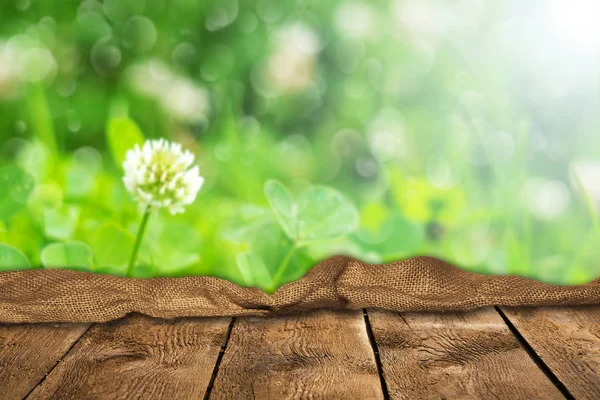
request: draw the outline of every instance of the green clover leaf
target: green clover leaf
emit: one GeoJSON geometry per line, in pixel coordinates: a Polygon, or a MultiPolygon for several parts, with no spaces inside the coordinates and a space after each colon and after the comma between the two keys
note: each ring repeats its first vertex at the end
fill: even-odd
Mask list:
{"type": "Polygon", "coordinates": [[[311,187],[301,194],[298,199],[294,200],[289,190],[278,181],[270,180],[265,184],[265,194],[273,211],[286,235],[299,247],[309,245],[313,243],[340,238],[356,230],[359,222],[359,215],[355,207],[340,193],[334,189],[322,186],[315,186],[311,187]]]}
{"type": "Polygon", "coordinates": [[[0,271],[19,270],[23,270],[30,269],[31,265],[28,259],[23,253],[16,249],[10,246],[4,244],[0,244],[0,271]]]}
{"type": "Polygon", "coordinates": [[[0,167],[0,219],[7,219],[25,207],[28,198],[34,186],[33,178],[18,167],[13,165],[0,167]]]}
{"type": "Polygon", "coordinates": [[[84,243],[76,241],[61,243],[54,243],[49,245],[44,248],[41,254],[41,261],[44,268],[59,268],[72,269],[89,272],[93,271],[93,259],[92,250],[84,243]]]}

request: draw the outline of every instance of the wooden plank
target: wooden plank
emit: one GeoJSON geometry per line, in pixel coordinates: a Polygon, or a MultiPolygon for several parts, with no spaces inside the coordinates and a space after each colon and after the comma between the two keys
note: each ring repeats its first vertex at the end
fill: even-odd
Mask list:
{"type": "Polygon", "coordinates": [[[59,361],[85,332],[90,324],[31,324],[7,325],[1,324],[0,329],[0,398],[5,399],[20,399],[26,396],[45,376],[59,361]]]}
{"type": "Polygon", "coordinates": [[[502,308],[501,310],[535,352],[566,388],[571,395],[578,399],[600,399],[600,306],[583,306],[580,307],[518,308],[502,308]]]}
{"type": "Polygon", "coordinates": [[[525,399],[529,398],[552,399],[565,398],[561,393],[537,366],[510,331],[498,313],[492,307],[468,313],[404,314],[380,311],[369,311],[368,316],[379,353],[384,377],[391,397],[400,399],[479,398],[525,399]]]}
{"type": "Polygon", "coordinates": [[[210,398],[215,399],[244,398],[269,399],[293,398],[298,399],[309,398],[338,399],[382,399],[382,390],[373,351],[367,333],[363,315],[361,311],[339,312],[320,310],[309,313],[291,316],[260,318],[238,318],[233,328],[210,398]]]}
{"type": "Polygon", "coordinates": [[[138,315],[111,323],[95,325],[86,333],[48,377],[31,394],[30,399],[66,398],[79,399],[117,399],[128,398],[151,399],[176,399],[201,398],[207,389],[221,346],[225,339],[231,319],[223,318],[160,320],[138,315]]]}

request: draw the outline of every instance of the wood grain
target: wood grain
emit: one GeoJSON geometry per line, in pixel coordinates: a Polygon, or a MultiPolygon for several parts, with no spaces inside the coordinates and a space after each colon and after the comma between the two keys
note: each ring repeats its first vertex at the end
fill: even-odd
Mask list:
{"type": "Polygon", "coordinates": [[[211,394],[211,399],[319,399],[382,399],[382,390],[373,352],[367,333],[363,315],[361,311],[339,312],[320,310],[312,313],[272,318],[237,318],[211,394]]]}
{"type": "Polygon", "coordinates": [[[20,399],[26,396],[45,376],[59,361],[88,328],[89,324],[31,324],[27,325],[0,325],[0,399],[20,399]]]}
{"type": "Polygon", "coordinates": [[[31,395],[30,399],[46,399],[50,398],[71,399],[174,399],[202,398],[210,381],[216,360],[228,330],[230,318],[159,320],[139,315],[135,315],[122,320],[106,324],[95,325],[84,335],[63,360],[31,395]]]}
{"type": "Polygon", "coordinates": [[[368,315],[381,360],[383,373],[391,398],[400,399],[469,399],[478,398],[525,399],[529,398],[552,399],[564,398],[560,392],[537,366],[510,331],[495,309],[487,308],[468,313],[420,314],[402,314],[380,311],[369,311],[368,315]]]}
{"type": "Polygon", "coordinates": [[[575,398],[580,399],[600,399],[600,306],[581,306],[583,307],[521,308],[502,308],[502,311],[536,353],[575,398]]]}

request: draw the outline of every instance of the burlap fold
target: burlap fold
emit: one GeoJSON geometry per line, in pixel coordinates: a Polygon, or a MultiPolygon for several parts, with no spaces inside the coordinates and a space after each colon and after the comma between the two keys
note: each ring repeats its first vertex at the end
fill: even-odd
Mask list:
{"type": "Polygon", "coordinates": [[[492,305],[517,306],[600,304],[600,279],[582,286],[555,286],[515,276],[488,276],[467,272],[432,257],[418,257],[382,265],[368,264],[345,256],[336,256],[319,263],[303,279],[285,285],[271,296],[255,288],[242,288],[230,282],[212,277],[133,279],[64,270],[38,270],[7,272],[0,273],[0,322],[11,323],[38,322],[102,322],[121,317],[133,311],[156,317],[169,318],[189,316],[257,316],[294,312],[319,307],[356,309],[365,308],[378,308],[399,311],[440,311],[463,310],[492,305]]]}

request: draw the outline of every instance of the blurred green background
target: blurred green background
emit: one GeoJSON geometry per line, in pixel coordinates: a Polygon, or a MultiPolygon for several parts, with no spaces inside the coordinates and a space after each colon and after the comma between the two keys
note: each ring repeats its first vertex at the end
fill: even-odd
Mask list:
{"type": "Polygon", "coordinates": [[[434,255],[471,271],[496,274],[517,274],[559,284],[579,284],[600,276],[600,226],[597,213],[600,200],[600,33],[596,19],[600,9],[596,1],[377,0],[373,1],[311,0],[59,0],[0,0],[0,270],[35,268],[66,268],[123,275],[142,213],[122,184],[122,152],[141,138],[168,138],[195,152],[205,183],[195,203],[175,218],[162,211],[152,216],[134,277],[212,275],[270,291],[305,274],[316,262],[334,254],[347,254],[375,264],[417,255],[434,255]]]}

